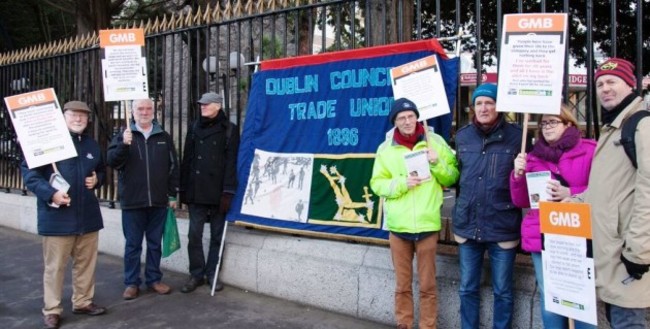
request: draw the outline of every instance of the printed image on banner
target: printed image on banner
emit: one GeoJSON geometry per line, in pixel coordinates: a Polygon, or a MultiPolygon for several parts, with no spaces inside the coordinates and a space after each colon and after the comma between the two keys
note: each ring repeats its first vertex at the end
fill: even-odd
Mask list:
{"type": "MultiPolygon", "coordinates": [[[[391,68],[436,54],[449,106],[454,103],[458,80],[458,58],[448,59],[441,45],[433,39],[414,42],[261,62],[261,70],[254,73],[239,150],[238,163],[238,187],[227,219],[243,225],[283,232],[366,241],[384,242],[389,234],[383,227],[381,201],[370,188],[369,182],[377,148],[393,126],[387,118],[394,100],[390,76],[391,68]]],[[[451,113],[426,121],[441,136],[448,138],[451,127],[451,113]]]]}
{"type": "Polygon", "coordinates": [[[268,217],[279,220],[300,222],[305,223],[307,220],[308,206],[310,198],[311,178],[313,159],[312,154],[293,154],[273,153],[256,150],[254,156],[246,186],[244,199],[241,209],[242,214],[264,217],[268,217]],[[286,205],[283,207],[277,207],[278,204],[286,205]]]}
{"type": "Polygon", "coordinates": [[[309,211],[309,223],[342,226],[350,226],[374,228],[380,228],[380,215],[379,198],[372,191],[369,186],[369,182],[374,160],[371,156],[366,157],[339,159],[318,156],[314,161],[313,182],[310,201],[313,205],[309,211]]]}

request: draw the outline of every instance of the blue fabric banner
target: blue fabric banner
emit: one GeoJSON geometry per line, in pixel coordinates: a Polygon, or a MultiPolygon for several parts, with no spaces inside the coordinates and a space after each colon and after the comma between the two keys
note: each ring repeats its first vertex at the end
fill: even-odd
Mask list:
{"type": "MultiPolygon", "coordinates": [[[[458,80],[458,59],[447,59],[442,48],[435,39],[400,44],[263,62],[260,71],[254,74],[239,152],[238,167],[239,185],[228,220],[252,226],[295,233],[361,241],[387,238],[388,232],[384,230],[380,199],[368,187],[376,149],[392,126],[387,119],[393,99],[390,77],[391,68],[434,54],[439,56],[445,89],[450,107],[454,104],[458,80]]],[[[452,114],[429,120],[429,125],[445,138],[449,138],[452,114]]]]}

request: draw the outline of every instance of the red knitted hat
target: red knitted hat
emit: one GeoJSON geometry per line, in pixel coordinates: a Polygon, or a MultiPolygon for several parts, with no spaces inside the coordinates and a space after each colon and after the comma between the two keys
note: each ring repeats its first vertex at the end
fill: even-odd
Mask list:
{"type": "Polygon", "coordinates": [[[627,84],[633,88],[636,88],[636,78],[634,74],[635,68],[633,64],[628,61],[624,59],[614,57],[609,59],[603,63],[599,65],[597,69],[595,74],[594,81],[597,81],[600,76],[607,75],[613,75],[618,77],[625,81],[627,84]]]}

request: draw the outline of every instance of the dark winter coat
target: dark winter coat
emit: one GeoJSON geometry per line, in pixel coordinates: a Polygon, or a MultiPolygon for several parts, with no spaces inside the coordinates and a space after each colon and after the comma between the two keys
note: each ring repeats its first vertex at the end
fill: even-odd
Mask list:
{"type": "Polygon", "coordinates": [[[55,208],[48,205],[56,191],[49,183],[50,176],[54,173],[52,164],[29,169],[25,161],[21,165],[21,169],[25,186],[37,196],[37,202],[38,234],[45,236],[59,236],[80,235],[97,231],[103,228],[103,222],[98,201],[94,191],[85,187],[85,178],[91,176],[94,170],[98,178],[95,189],[101,186],[105,178],[105,166],[99,145],[90,136],[70,133],[78,156],[56,162],[57,167],[61,175],[70,185],[68,192],[71,201],[69,206],[65,207],[55,208]]]}
{"type": "Polygon", "coordinates": [[[237,157],[240,137],[238,127],[229,121],[221,110],[214,120],[207,121],[202,117],[191,125],[186,137],[181,169],[181,202],[188,204],[219,205],[222,192],[234,194],[237,187],[237,157]]]}
{"type": "Polygon", "coordinates": [[[119,133],[113,139],[108,149],[107,156],[108,165],[119,171],[119,184],[118,193],[122,209],[134,209],[148,207],[167,207],[170,197],[176,197],[179,183],[179,171],[176,151],[172,137],[160,127],[160,125],[154,122],[151,134],[148,139],[136,128],[135,124],[131,124],[132,136],[132,142],[130,146],[123,143],[123,134],[119,133]]]}
{"type": "Polygon", "coordinates": [[[518,240],[520,236],[521,210],[514,205],[511,199],[509,187],[509,175],[513,168],[514,157],[520,152],[522,131],[520,127],[501,120],[496,128],[487,135],[472,123],[459,130],[456,136],[456,147],[460,173],[457,197],[452,220],[455,234],[463,238],[471,239],[481,242],[501,242],[518,240]]]}

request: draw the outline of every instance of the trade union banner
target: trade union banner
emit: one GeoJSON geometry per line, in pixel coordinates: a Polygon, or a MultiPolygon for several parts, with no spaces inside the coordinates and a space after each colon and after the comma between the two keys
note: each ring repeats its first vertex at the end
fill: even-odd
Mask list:
{"type": "MultiPolygon", "coordinates": [[[[458,59],[448,59],[439,43],[435,39],[399,44],[261,62],[261,70],[254,74],[239,152],[238,167],[238,191],[227,219],[243,225],[278,231],[339,239],[366,241],[387,239],[388,233],[384,228],[381,199],[370,189],[369,183],[376,149],[392,126],[387,119],[393,100],[390,78],[391,68],[434,54],[438,56],[449,106],[453,108],[458,80],[458,59]]],[[[429,125],[444,137],[448,138],[451,126],[451,113],[428,121],[429,125]]]]}

